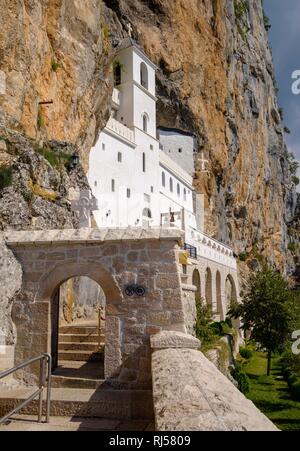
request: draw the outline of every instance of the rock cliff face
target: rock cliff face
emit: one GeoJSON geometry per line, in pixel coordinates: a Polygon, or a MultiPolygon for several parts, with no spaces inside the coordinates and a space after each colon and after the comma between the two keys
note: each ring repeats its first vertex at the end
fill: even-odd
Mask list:
{"type": "Polygon", "coordinates": [[[274,83],[274,75],[261,1],[227,0],[91,0],[12,0],[8,1],[0,0],[1,17],[0,24],[0,108],[6,128],[20,131],[39,143],[46,141],[64,141],[78,146],[86,170],[89,150],[108,117],[112,87],[111,62],[114,48],[127,33],[128,23],[132,25],[134,37],[158,66],[158,123],[195,131],[200,148],[209,161],[209,173],[202,173],[195,155],[195,187],[205,193],[207,213],[206,218],[207,231],[217,237],[232,244],[237,255],[241,256],[243,273],[257,266],[263,254],[279,268],[292,272],[294,262],[288,248],[288,225],[292,220],[295,208],[295,194],[289,167],[274,83]]]}

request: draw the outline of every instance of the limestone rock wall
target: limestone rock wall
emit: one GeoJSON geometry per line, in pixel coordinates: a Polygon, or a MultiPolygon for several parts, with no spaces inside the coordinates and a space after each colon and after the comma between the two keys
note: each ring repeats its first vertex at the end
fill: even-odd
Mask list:
{"type": "MultiPolygon", "coordinates": [[[[146,2],[139,0],[9,0],[0,0],[0,115],[6,128],[20,131],[40,143],[51,140],[68,142],[79,147],[83,165],[86,170],[90,148],[104,126],[109,114],[112,88],[111,62],[115,47],[127,34],[128,22],[132,25],[134,37],[158,66],[158,124],[178,127],[196,132],[200,148],[210,161],[208,174],[201,172],[195,156],[195,187],[205,194],[206,228],[209,233],[233,245],[236,253],[247,257],[240,266],[244,275],[258,266],[261,254],[291,275],[294,269],[295,263],[288,248],[288,224],[292,221],[295,208],[295,191],[290,174],[279,109],[277,102],[272,57],[265,28],[261,0],[247,2],[249,8],[241,8],[242,0],[153,0],[146,2]],[[39,103],[53,101],[48,105],[39,103]]],[[[0,159],[10,164],[10,156],[0,150],[0,159]]],[[[27,228],[28,224],[25,218],[22,227],[27,228]]]]}
{"type": "Polygon", "coordinates": [[[209,233],[232,244],[237,255],[246,254],[248,262],[240,264],[244,275],[257,266],[261,253],[279,268],[292,272],[294,267],[288,247],[287,224],[293,216],[295,207],[295,190],[291,179],[277,98],[271,51],[265,26],[261,1],[219,0],[154,0],[147,2],[136,0],[106,0],[106,16],[114,39],[121,37],[120,27],[124,29],[129,22],[133,25],[134,36],[158,66],[158,125],[178,127],[195,132],[201,149],[210,162],[208,174],[200,172],[200,166],[195,157],[195,188],[205,193],[206,219],[206,228],[209,233]],[[241,3],[247,3],[249,8],[243,8],[241,3]]]}
{"type": "Polygon", "coordinates": [[[78,145],[87,161],[89,151],[97,133],[108,118],[112,88],[109,43],[102,12],[102,2],[98,0],[8,0],[0,0],[0,112],[8,114],[7,125],[14,126],[24,131],[30,138],[65,141],[78,145]],[[40,104],[40,102],[54,102],[49,104],[40,104]]]}
{"type": "Polygon", "coordinates": [[[259,411],[251,401],[247,400],[243,394],[196,348],[200,346],[200,342],[195,343],[196,338],[172,332],[163,332],[153,337],[151,342],[153,351],[152,362],[153,394],[156,430],[165,431],[276,431],[274,424],[259,411]]]}

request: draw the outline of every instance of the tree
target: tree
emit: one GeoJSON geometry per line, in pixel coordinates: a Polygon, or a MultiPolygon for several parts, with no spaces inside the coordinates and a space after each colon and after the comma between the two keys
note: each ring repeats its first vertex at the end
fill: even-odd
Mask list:
{"type": "Polygon", "coordinates": [[[257,342],[262,348],[266,349],[268,362],[267,369],[267,375],[270,376],[271,366],[271,357],[273,353],[283,351],[285,344],[289,337],[291,330],[290,294],[287,282],[282,275],[265,265],[262,270],[252,275],[246,288],[241,304],[233,306],[229,311],[229,315],[234,318],[241,318],[242,322],[242,330],[251,332],[251,338],[257,342]]]}

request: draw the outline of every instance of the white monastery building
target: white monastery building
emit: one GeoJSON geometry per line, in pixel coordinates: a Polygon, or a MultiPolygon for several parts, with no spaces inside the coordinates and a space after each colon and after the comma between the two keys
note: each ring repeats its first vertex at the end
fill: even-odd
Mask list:
{"type": "Polygon", "coordinates": [[[98,203],[98,210],[93,212],[98,228],[122,227],[178,227],[185,232],[185,246],[195,258],[201,257],[236,271],[236,262],[231,248],[207,236],[204,231],[204,209],[203,196],[195,193],[193,186],[194,154],[198,150],[194,134],[175,129],[162,127],[157,128],[156,119],[156,98],[155,73],[157,68],[130,36],[121,43],[114,64],[114,75],[115,87],[113,92],[111,117],[90,154],[90,170],[88,176],[90,185],[98,203]]]}

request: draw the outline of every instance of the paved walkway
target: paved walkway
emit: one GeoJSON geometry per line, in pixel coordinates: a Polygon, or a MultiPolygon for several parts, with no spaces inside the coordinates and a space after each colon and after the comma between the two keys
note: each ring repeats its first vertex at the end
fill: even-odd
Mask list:
{"type": "Polygon", "coordinates": [[[154,424],[148,422],[143,420],[120,421],[111,419],[91,418],[65,417],[51,417],[49,424],[42,423],[42,424],[37,423],[37,416],[17,415],[5,425],[0,425],[0,432],[7,431],[147,431],[154,431],[154,424]]]}

